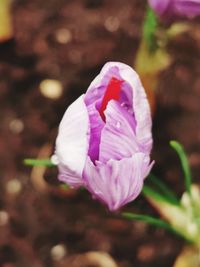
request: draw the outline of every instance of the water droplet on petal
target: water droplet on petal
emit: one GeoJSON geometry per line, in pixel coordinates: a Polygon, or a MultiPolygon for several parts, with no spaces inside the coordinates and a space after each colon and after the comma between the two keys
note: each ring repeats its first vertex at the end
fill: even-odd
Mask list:
{"type": "Polygon", "coordinates": [[[54,165],[58,165],[59,164],[59,160],[57,156],[57,154],[56,156],[55,154],[51,156],[51,160],[54,165]]]}
{"type": "Polygon", "coordinates": [[[122,102],[121,104],[121,108],[122,107],[127,110],[129,109],[129,105],[125,102],[122,102]]]}

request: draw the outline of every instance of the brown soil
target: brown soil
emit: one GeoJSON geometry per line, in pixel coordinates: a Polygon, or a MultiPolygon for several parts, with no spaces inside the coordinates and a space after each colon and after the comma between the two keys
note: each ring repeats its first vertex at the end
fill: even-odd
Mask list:
{"type": "MultiPolygon", "coordinates": [[[[117,60],[132,65],[140,38],[142,21],[145,9],[145,0],[114,0],[55,0],[44,1],[15,0],[13,8],[13,16],[15,31],[15,39],[0,45],[0,130],[0,211],[6,211],[10,220],[0,218],[0,266],[19,267],[61,266],[51,258],[51,248],[58,244],[65,244],[68,256],[92,250],[107,251],[121,267],[170,267],[184,244],[181,239],[160,229],[156,229],[138,222],[132,223],[119,218],[119,214],[110,214],[103,205],[91,199],[90,195],[82,191],[63,194],[57,192],[43,193],[33,186],[30,180],[30,169],[22,164],[22,160],[27,157],[36,157],[44,144],[54,144],[59,122],[67,106],[84,91],[106,61],[117,60]],[[64,87],[64,94],[59,100],[51,100],[42,96],[39,90],[39,82],[46,78],[60,79],[64,87]],[[68,29],[72,37],[70,41],[64,44],[58,42],[56,38],[58,30],[63,28],[68,29]],[[20,181],[22,187],[20,193],[14,193],[8,186],[13,179],[20,181]],[[18,118],[24,125],[24,129],[16,130],[12,122],[18,118]]],[[[198,21],[194,21],[194,32],[181,35],[170,44],[169,49],[174,58],[174,63],[161,75],[157,93],[157,109],[154,119],[154,146],[153,157],[156,161],[154,172],[180,194],[184,190],[183,178],[176,154],[169,148],[168,141],[174,138],[183,143],[188,153],[195,182],[199,182],[200,160],[200,108],[199,101],[200,97],[199,60],[199,37],[195,31],[198,21]]],[[[156,214],[141,195],[135,202],[128,205],[122,210],[156,214]]],[[[50,170],[48,176],[56,178],[54,171],[50,170]]]]}

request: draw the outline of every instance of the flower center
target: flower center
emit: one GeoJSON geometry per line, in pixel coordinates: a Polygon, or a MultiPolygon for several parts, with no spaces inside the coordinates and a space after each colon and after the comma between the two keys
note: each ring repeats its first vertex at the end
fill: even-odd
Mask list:
{"type": "Polygon", "coordinates": [[[123,82],[123,80],[120,80],[114,77],[112,77],[106,89],[99,111],[101,117],[105,122],[105,117],[104,112],[106,108],[109,101],[112,100],[116,100],[118,101],[120,97],[121,86],[123,82]]]}

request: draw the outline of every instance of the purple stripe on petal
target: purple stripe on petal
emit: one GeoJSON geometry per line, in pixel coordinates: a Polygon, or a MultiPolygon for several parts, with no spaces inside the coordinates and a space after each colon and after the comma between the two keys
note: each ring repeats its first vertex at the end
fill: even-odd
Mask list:
{"type": "Polygon", "coordinates": [[[116,66],[110,68],[105,72],[104,70],[105,66],[100,73],[93,81],[90,85],[85,95],[84,100],[87,107],[90,123],[90,132],[89,149],[88,154],[93,162],[99,158],[99,147],[101,135],[101,132],[104,125],[104,123],[99,113],[98,109],[100,108],[105,92],[110,80],[113,76],[118,77],[119,76],[118,72],[118,68],[116,66]]]}
{"type": "Polygon", "coordinates": [[[105,123],[103,121],[98,111],[94,105],[90,105],[87,109],[89,114],[90,124],[90,132],[89,149],[88,154],[93,162],[99,158],[99,148],[101,136],[101,132],[103,128],[105,123]]]}
{"type": "Polygon", "coordinates": [[[144,177],[144,173],[146,174],[150,171],[149,164],[146,159],[146,155],[142,153],[136,153],[130,158],[125,158],[119,161],[115,160],[111,160],[104,164],[97,162],[95,166],[88,157],[83,174],[86,187],[92,194],[95,197],[108,206],[111,211],[116,210],[127,203],[132,201],[138,196],[142,189],[144,177]]]}

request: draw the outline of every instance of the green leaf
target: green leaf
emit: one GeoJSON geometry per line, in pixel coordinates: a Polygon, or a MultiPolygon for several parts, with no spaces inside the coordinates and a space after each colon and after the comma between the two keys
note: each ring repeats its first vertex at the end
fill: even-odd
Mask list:
{"type": "Polygon", "coordinates": [[[30,166],[42,166],[51,167],[55,167],[55,166],[50,159],[38,159],[26,158],[28,159],[24,159],[23,162],[25,165],[30,166]]]}
{"type": "Polygon", "coordinates": [[[176,231],[171,225],[164,221],[148,215],[144,215],[131,213],[125,212],[126,213],[122,213],[122,216],[127,219],[132,220],[142,221],[147,223],[151,225],[153,225],[157,227],[163,228],[172,232],[176,232],[176,231]]]}
{"type": "Polygon", "coordinates": [[[177,200],[172,199],[169,197],[163,194],[158,193],[158,192],[149,186],[145,185],[144,184],[142,191],[143,195],[148,198],[148,197],[153,199],[154,200],[158,202],[165,202],[172,205],[179,205],[179,201],[178,203],[177,200]]]}
{"type": "Polygon", "coordinates": [[[148,176],[148,180],[147,181],[149,180],[156,186],[159,191],[160,189],[161,194],[164,195],[165,199],[168,199],[170,202],[175,204],[176,205],[180,205],[180,203],[174,192],[164,183],[153,174],[152,173],[148,176]]]}
{"type": "Polygon", "coordinates": [[[192,180],[191,173],[188,160],[186,154],[182,145],[176,141],[172,140],[171,142],[170,140],[170,145],[177,153],[180,159],[182,167],[184,174],[185,182],[185,186],[186,190],[191,197],[191,186],[192,180]]]}
{"type": "Polygon", "coordinates": [[[151,8],[148,7],[147,10],[146,15],[143,26],[143,36],[148,46],[149,51],[151,52],[155,52],[158,47],[156,35],[156,31],[158,26],[158,23],[157,18],[154,12],[151,8]]]}
{"type": "Polygon", "coordinates": [[[165,221],[161,219],[156,218],[152,216],[139,214],[131,213],[127,212],[123,212],[125,213],[122,213],[122,216],[127,219],[131,220],[135,220],[144,222],[157,227],[162,228],[175,234],[181,237],[186,241],[190,243],[191,243],[191,239],[190,241],[185,235],[184,237],[184,233],[182,233],[173,227],[168,223],[165,221]]]}

